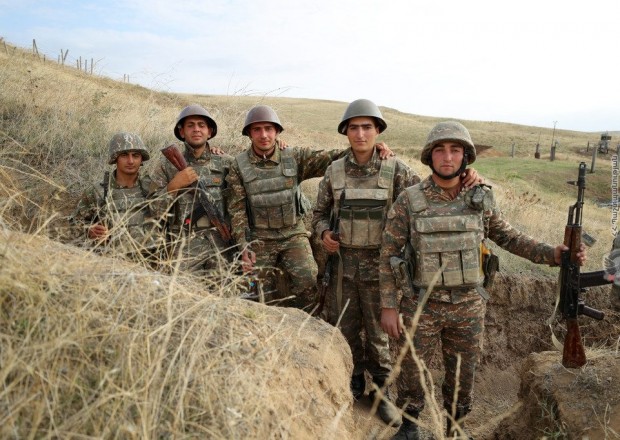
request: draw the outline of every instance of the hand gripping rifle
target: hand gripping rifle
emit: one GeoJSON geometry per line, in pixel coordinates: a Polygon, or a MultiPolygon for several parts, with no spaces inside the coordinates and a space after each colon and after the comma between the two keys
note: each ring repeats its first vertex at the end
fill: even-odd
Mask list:
{"type": "MultiPolygon", "coordinates": [[[[319,294],[318,306],[314,314],[315,316],[319,316],[324,307],[327,291],[328,290],[336,258],[339,258],[337,254],[330,254],[327,259],[323,276],[320,284],[318,288],[319,294]]],[[[340,241],[340,217],[339,213],[344,203],[345,197],[345,190],[343,189],[340,195],[338,209],[333,212],[330,221],[330,232],[332,240],[340,241]]]]}
{"type": "MultiPolygon", "coordinates": [[[[202,178],[197,181],[198,198],[199,202],[204,210],[206,215],[211,223],[217,230],[222,239],[228,246],[232,246],[234,243],[230,229],[222,214],[214,203],[212,199],[208,194],[202,178]]],[[[187,162],[181,152],[173,144],[161,150],[168,161],[174,165],[177,170],[181,171],[188,166],[187,162]]]]}
{"type": "Polygon", "coordinates": [[[567,368],[575,368],[583,366],[586,362],[585,352],[581,339],[578,320],[578,315],[582,314],[594,319],[600,320],[604,319],[604,313],[587,306],[580,297],[581,293],[585,292],[585,288],[612,283],[605,278],[604,271],[581,273],[578,261],[577,254],[580,250],[582,233],[582,212],[584,200],[586,164],[582,161],[579,166],[578,180],[567,182],[578,187],[577,203],[569,207],[568,220],[565,230],[564,243],[569,249],[561,253],[559,309],[566,321],[567,331],[563,348],[562,365],[567,368]]]}

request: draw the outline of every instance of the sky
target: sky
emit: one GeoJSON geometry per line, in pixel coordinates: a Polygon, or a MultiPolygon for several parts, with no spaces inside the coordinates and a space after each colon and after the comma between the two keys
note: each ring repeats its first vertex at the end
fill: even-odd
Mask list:
{"type": "Polygon", "coordinates": [[[0,38],[19,47],[31,48],[34,38],[39,52],[55,60],[62,50],[68,49],[67,63],[74,65],[77,58],[95,60],[95,73],[121,80],[128,74],[130,82],[161,91],[217,95],[261,95],[335,100],[349,102],[362,97],[406,113],[447,118],[506,122],[552,128],[585,131],[620,131],[620,56],[617,50],[620,30],[620,0],[521,0],[517,1],[487,0],[224,0],[182,1],[148,0],[64,1],[0,0],[0,38]]]}

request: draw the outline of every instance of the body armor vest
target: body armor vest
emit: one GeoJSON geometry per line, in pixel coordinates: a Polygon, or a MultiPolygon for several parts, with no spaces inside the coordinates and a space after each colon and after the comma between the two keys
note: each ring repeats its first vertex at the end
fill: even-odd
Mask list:
{"type": "Polygon", "coordinates": [[[410,233],[410,243],[413,248],[415,261],[412,262],[414,267],[413,284],[419,288],[427,288],[436,272],[446,263],[443,273],[434,289],[470,288],[480,286],[484,280],[480,267],[480,245],[484,238],[483,211],[468,207],[462,195],[449,202],[432,202],[427,200],[420,184],[406,189],[411,208],[410,233]]]}
{"type": "Polygon", "coordinates": [[[246,208],[251,227],[258,229],[278,229],[295,225],[298,219],[297,197],[299,192],[298,179],[298,165],[290,149],[280,151],[281,161],[277,166],[268,168],[258,168],[250,163],[248,150],[235,157],[242,177],[247,198],[246,208]]]}
{"type": "Polygon", "coordinates": [[[346,157],[332,162],[331,168],[331,179],[333,195],[335,205],[339,203],[341,191],[345,191],[343,206],[334,206],[339,211],[340,231],[340,245],[344,247],[372,249],[378,249],[381,244],[381,237],[385,222],[386,215],[391,205],[393,196],[393,184],[396,160],[392,158],[382,161],[379,172],[371,176],[359,177],[346,176],[345,169],[346,157]]]}
{"type": "MultiPolygon", "coordinates": [[[[106,221],[109,223],[108,227],[120,226],[125,229],[134,242],[139,247],[150,247],[154,244],[154,240],[152,236],[154,224],[150,214],[147,198],[148,189],[142,187],[142,183],[139,179],[137,186],[130,188],[113,188],[109,186],[106,203],[107,209],[106,221]]],[[[119,245],[126,241],[127,237],[123,238],[123,233],[118,236],[119,245]]],[[[128,247],[133,247],[129,243],[128,247]]]]}
{"type": "MultiPolygon", "coordinates": [[[[221,156],[212,155],[209,162],[204,164],[196,163],[190,163],[190,166],[198,173],[199,177],[204,183],[206,191],[213,201],[218,210],[226,217],[226,212],[223,194],[223,190],[225,185],[225,170],[223,161],[221,156]]],[[[198,195],[193,191],[188,191],[180,197],[175,205],[175,217],[173,223],[177,229],[183,226],[186,220],[192,217],[193,226],[194,231],[212,227],[212,226],[207,216],[203,214],[200,218],[193,218],[194,211],[200,206],[198,199],[198,195]]]]}

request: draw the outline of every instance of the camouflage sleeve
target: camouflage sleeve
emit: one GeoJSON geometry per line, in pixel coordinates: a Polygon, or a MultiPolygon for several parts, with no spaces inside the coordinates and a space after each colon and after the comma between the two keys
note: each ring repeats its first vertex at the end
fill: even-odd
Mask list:
{"type": "Polygon", "coordinates": [[[330,219],[333,208],[333,193],[331,185],[330,175],[327,171],[319,184],[317,199],[313,212],[312,227],[319,238],[323,231],[330,229],[330,219]]]}
{"type": "Polygon", "coordinates": [[[98,194],[97,190],[93,187],[91,187],[84,192],[79,200],[75,210],[71,216],[70,221],[77,226],[84,229],[84,233],[86,232],[86,228],[95,222],[96,222],[99,216],[100,206],[100,200],[102,196],[98,194]]]}
{"type": "Polygon", "coordinates": [[[156,168],[149,178],[150,181],[149,186],[148,196],[151,201],[150,207],[155,218],[164,218],[170,208],[174,202],[176,195],[167,193],[167,186],[177,172],[173,165],[169,163],[167,159],[162,156],[156,168]]]}
{"type": "Polygon", "coordinates": [[[249,226],[246,209],[246,194],[240,171],[236,162],[233,162],[226,177],[227,186],[229,190],[228,195],[228,209],[231,219],[231,233],[241,249],[246,243],[245,231],[249,226]]]}
{"type": "Polygon", "coordinates": [[[493,208],[485,212],[485,220],[488,224],[488,237],[502,248],[514,254],[539,264],[548,264],[552,266],[556,265],[554,258],[554,247],[546,243],[538,241],[516,229],[507,222],[498,206],[495,204],[493,208]]]}
{"type": "Polygon", "coordinates": [[[350,152],[350,148],[345,149],[323,150],[316,150],[306,147],[294,147],[296,160],[299,165],[298,171],[300,181],[316,177],[323,177],[328,166],[335,160],[345,156],[350,152]]]}
{"type": "Polygon", "coordinates": [[[393,201],[408,187],[416,184],[420,182],[421,180],[418,174],[402,161],[397,159],[394,180],[394,188],[393,201]]]}
{"type": "Polygon", "coordinates": [[[398,295],[397,288],[390,264],[390,257],[395,256],[401,256],[403,247],[409,239],[409,218],[408,199],[407,195],[404,191],[398,197],[392,206],[387,216],[386,223],[382,236],[382,242],[379,261],[380,293],[380,303],[382,308],[398,308],[398,295]]]}

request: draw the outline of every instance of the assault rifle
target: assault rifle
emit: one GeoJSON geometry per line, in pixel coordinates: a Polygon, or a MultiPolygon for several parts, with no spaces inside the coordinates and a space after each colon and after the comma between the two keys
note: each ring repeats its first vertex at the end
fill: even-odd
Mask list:
{"type": "MultiPolygon", "coordinates": [[[[330,254],[327,259],[323,276],[320,285],[318,286],[319,294],[318,306],[314,314],[316,316],[320,315],[324,307],[327,291],[328,290],[335,261],[338,256],[337,254],[330,254]]],[[[340,217],[339,213],[344,203],[345,197],[345,190],[343,189],[340,195],[338,209],[333,211],[330,221],[330,233],[333,240],[339,241],[340,239],[339,231],[340,227],[340,217]]]]}
{"type": "Polygon", "coordinates": [[[577,200],[575,204],[569,207],[567,223],[564,236],[564,243],[569,249],[561,252],[560,288],[559,309],[566,321],[567,331],[563,348],[562,365],[567,368],[575,368],[583,366],[586,362],[586,357],[579,330],[578,315],[584,315],[601,321],[604,317],[604,313],[585,305],[584,301],[580,296],[586,288],[612,283],[605,278],[605,271],[581,273],[576,253],[580,252],[582,233],[582,212],[584,200],[586,164],[582,161],[579,166],[578,181],[568,181],[569,184],[577,186],[578,190],[577,200]]]}
{"type": "MultiPolygon", "coordinates": [[[[202,178],[197,181],[198,200],[210,222],[214,226],[225,243],[229,246],[233,246],[234,242],[228,225],[222,214],[214,203],[212,199],[208,194],[202,178]]],[[[173,144],[161,150],[161,151],[167,159],[177,170],[181,171],[188,166],[187,162],[181,152],[173,144]]]]}

